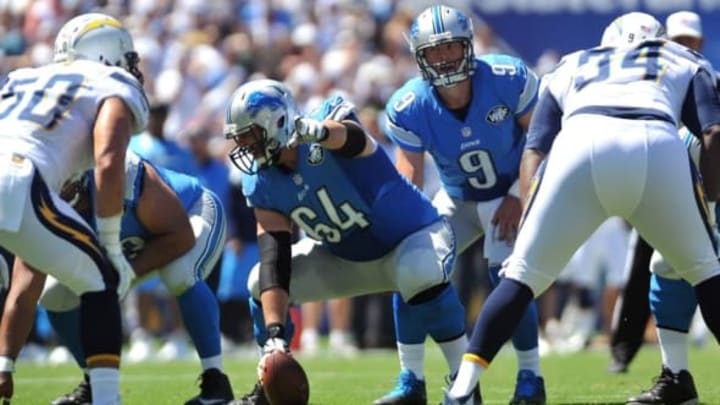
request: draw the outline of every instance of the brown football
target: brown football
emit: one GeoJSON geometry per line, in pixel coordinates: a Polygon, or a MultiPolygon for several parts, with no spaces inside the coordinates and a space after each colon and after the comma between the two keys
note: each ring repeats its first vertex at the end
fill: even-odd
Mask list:
{"type": "Polygon", "coordinates": [[[265,359],[264,367],[261,373],[260,378],[266,397],[271,405],[307,405],[309,400],[309,382],[306,374],[299,362],[293,358],[290,354],[283,352],[274,352],[265,359]]]}

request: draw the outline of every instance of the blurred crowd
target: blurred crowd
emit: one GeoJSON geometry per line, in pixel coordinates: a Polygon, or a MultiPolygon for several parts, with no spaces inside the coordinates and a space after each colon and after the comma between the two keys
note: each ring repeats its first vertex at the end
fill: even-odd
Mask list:
{"type": "MultiPolygon", "coordinates": [[[[130,147],[154,163],[196,176],[223,200],[230,219],[227,248],[211,279],[221,306],[221,324],[226,352],[251,345],[252,336],[247,304],[246,275],[256,261],[255,222],[239,188],[239,172],[227,163],[228,142],[221,137],[225,105],[233,90],[247,80],[264,77],[285,81],[293,90],[302,110],[308,111],[327,97],[339,92],[358,106],[361,120],[370,133],[392,154],[392,144],[382,135],[384,105],[393,91],[419,71],[404,36],[413,18],[431,2],[401,0],[0,0],[0,79],[15,68],[51,63],[54,38],[60,26],[77,13],[99,11],[118,17],[131,32],[140,55],[147,96],[151,105],[150,122],[145,132],[134,137],[130,147]]],[[[568,265],[566,281],[541,298],[548,351],[580,350],[590,344],[594,335],[608,331],[616,292],[622,285],[629,231],[623,223],[613,223],[600,230],[595,242],[568,265]],[[566,342],[560,347],[552,342],[566,342]]],[[[390,296],[382,295],[307,305],[292,314],[302,326],[295,345],[307,354],[316,354],[326,346],[321,336],[327,333],[329,349],[352,356],[358,349],[394,346],[390,296]]],[[[126,327],[130,344],[127,354],[129,361],[181,358],[191,352],[172,301],[167,299],[160,283],[149,280],[126,301],[126,327]]],[[[474,320],[488,287],[481,249],[482,242],[461,257],[454,277],[468,312],[468,322],[474,320]]],[[[48,354],[47,345],[55,341],[40,311],[33,346],[26,347],[25,357],[58,362],[71,359],[62,349],[48,354]]],[[[479,16],[473,15],[476,53],[514,53],[479,16]]],[[[551,48],[537,61],[526,61],[541,75],[551,69],[560,57],[551,48]]],[[[431,195],[437,190],[438,181],[426,181],[426,192],[431,195]]],[[[425,179],[433,179],[434,169],[429,168],[425,179]]],[[[462,9],[462,2],[450,2],[462,9]]]]}

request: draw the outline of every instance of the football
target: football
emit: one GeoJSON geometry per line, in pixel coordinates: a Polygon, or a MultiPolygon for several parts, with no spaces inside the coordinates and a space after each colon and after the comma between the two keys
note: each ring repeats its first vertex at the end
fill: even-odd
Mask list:
{"type": "Polygon", "coordinates": [[[309,400],[309,382],[306,374],[299,362],[293,358],[290,354],[283,352],[275,352],[267,356],[264,362],[263,368],[260,374],[260,379],[263,389],[268,400],[271,405],[307,405],[309,400]]]}

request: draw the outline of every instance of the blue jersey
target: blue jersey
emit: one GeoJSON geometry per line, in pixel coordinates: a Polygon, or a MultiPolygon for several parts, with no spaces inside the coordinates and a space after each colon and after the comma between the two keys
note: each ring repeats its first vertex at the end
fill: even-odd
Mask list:
{"type": "Polygon", "coordinates": [[[443,187],[451,197],[462,200],[485,201],[506,195],[508,190],[518,177],[519,164],[525,141],[522,129],[515,120],[531,110],[537,100],[538,79],[520,59],[503,55],[485,55],[476,59],[476,70],[471,78],[472,88],[472,99],[464,120],[459,120],[452,111],[445,107],[431,84],[419,77],[412,79],[395,92],[387,104],[386,111],[388,119],[385,132],[400,148],[413,152],[427,151],[434,158],[443,187]]]}
{"type": "MultiPolygon", "coordinates": [[[[152,164],[130,151],[126,153],[125,168],[125,182],[124,211],[121,222],[121,231],[120,236],[125,254],[130,258],[144,246],[145,241],[153,237],[140,221],[137,216],[137,207],[143,188],[146,165],[152,164]]],[[[204,190],[198,180],[190,176],[152,165],[155,169],[165,184],[173,191],[180,201],[187,213],[201,196],[204,190]]],[[[91,174],[90,179],[92,185],[94,178],[91,174]]]]}
{"type": "Polygon", "coordinates": [[[194,156],[190,152],[173,141],[154,137],[148,133],[144,132],[130,138],[129,149],[148,161],[156,165],[178,172],[190,175],[196,175],[198,171],[194,156]]]}
{"type": "MultiPolygon", "coordinates": [[[[297,146],[298,159],[296,169],[292,172],[276,166],[261,170],[256,175],[243,175],[243,192],[252,207],[276,211],[286,215],[313,239],[324,242],[331,252],[337,256],[351,261],[365,261],[380,258],[397,246],[405,237],[440,219],[438,212],[421,192],[399,174],[383,150],[379,148],[370,156],[358,158],[346,158],[325,150],[317,144],[297,146]]],[[[351,119],[356,116],[351,105],[338,96],[327,100],[311,116],[317,119],[328,117],[338,120],[351,119]]]]}

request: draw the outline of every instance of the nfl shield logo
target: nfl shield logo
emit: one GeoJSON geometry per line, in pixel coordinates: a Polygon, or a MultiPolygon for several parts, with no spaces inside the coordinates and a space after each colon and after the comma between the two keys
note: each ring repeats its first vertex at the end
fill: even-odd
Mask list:
{"type": "Polygon", "coordinates": [[[320,144],[315,143],[310,145],[309,152],[307,160],[310,165],[317,165],[321,163],[324,159],[324,150],[320,144]]]}
{"type": "Polygon", "coordinates": [[[505,120],[509,114],[510,111],[509,108],[503,105],[499,105],[492,108],[488,113],[486,117],[486,121],[494,125],[498,124],[505,120]]]}

